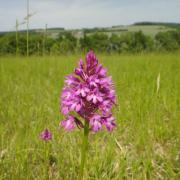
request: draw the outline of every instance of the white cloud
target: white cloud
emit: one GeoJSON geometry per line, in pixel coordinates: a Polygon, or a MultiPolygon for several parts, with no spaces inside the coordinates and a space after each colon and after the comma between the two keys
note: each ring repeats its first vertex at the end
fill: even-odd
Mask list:
{"type": "MultiPolygon", "coordinates": [[[[109,26],[121,24],[127,24],[139,21],[174,21],[178,22],[180,15],[180,0],[154,0],[150,1],[146,0],[128,0],[124,1],[120,0],[59,0],[30,0],[30,12],[37,12],[37,14],[32,17],[30,23],[30,28],[42,28],[47,23],[49,27],[54,27],[56,26],[68,28],[94,27],[97,26],[109,26]]],[[[1,5],[0,8],[0,30],[12,30],[17,17],[21,22],[26,14],[26,0],[21,1],[17,0],[14,0],[12,5],[10,0],[5,0],[7,1],[0,0],[1,5]],[[16,1],[19,3],[16,7],[15,3],[16,1]]]]}

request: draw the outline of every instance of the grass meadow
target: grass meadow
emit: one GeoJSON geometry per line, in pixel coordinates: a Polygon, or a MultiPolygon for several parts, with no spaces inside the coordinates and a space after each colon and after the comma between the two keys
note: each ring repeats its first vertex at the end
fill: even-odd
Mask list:
{"type": "MultiPolygon", "coordinates": [[[[100,61],[108,70],[114,81],[117,93],[117,107],[113,109],[116,119],[117,127],[111,134],[106,131],[102,131],[96,134],[90,134],[89,139],[90,143],[85,172],[85,179],[90,180],[95,180],[146,179],[180,179],[180,144],[179,140],[180,134],[180,53],[172,54],[117,55],[97,55],[100,61]]],[[[0,180],[6,180],[15,179],[19,180],[32,179],[62,179],[73,180],[77,179],[79,165],[80,163],[80,151],[81,137],[84,132],[77,129],[68,133],[63,131],[59,126],[59,121],[63,119],[59,111],[59,96],[64,82],[64,76],[72,72],[80,57],[84,57],[84,55],[68,55],[70,56],[48,57],[0,57],[0,180]],[[47,127],[53,134],[53,140],[46,142],[40,140],[39,135],[42,130],[47,127]]]]}

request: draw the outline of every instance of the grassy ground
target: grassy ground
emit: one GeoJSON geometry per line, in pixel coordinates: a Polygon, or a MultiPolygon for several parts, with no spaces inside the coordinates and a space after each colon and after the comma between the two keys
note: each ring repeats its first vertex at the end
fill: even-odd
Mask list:
{"type": "MultiPolygon", "coordinates": [[[[111,74],[115,83],[117,92],[118,106],[114,111],[118,126],[114,132],[110,133],[104,131],[90,135],[90,142],[88,158],[85,174],[86,179],[101,179],[106,180],[113,179],[117,180],[122,179],[180,179],[180,144],[179,140],[180,134],[180,54],[150,54],[148,55],[121,55],[123,56],[113,55],[108,56],[102,55],[98,56],[100,60],[109,70],[109,74],[111,74]],[[157,82],[158,74],[160,74],[159,82],[159,89],[157,92],[157,82]]],[[[28,58],[0,58],[0,179],[44,179],[48,177],[51,179],[62,179],[73,180],[77,178],[79,161],[80,161],[80,145],[82,132],[77,129],[69,133],[65,133],[59,126],[59,120],[63,119],[59,111],[59,95],[63,85],[64,76],[72,71],[80,55],[75,56],[47,57],[42,58],[36,57],[28,58]],[[51,142],[45,143],[39,139],[39,133],[47,126],[53,133],[53,138],[51,142]]]]}

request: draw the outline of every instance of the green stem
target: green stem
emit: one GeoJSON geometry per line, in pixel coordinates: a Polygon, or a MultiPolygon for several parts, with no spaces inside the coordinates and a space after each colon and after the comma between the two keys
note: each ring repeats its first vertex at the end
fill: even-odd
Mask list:
{"type": "Polygon", "coordinates": [[[89,126],[89,122],[85,120],[84,131],[84,135],[82,139],[81,155],[81,160],[80,171],[78,180],[82,180],[83,179],[84,169],[86,158],[86,156],[88,148],[88,142],[89,126]]]}
{"type": "Polygon", "coordinates": [[[47,143],[45,140],[44,145],[45,149],[44,147],[45,151],[44,150],[45,156],[44,154],[45,157],[45,167],[44,172],[45,170],[44,175],[45,173],[45,179],[49,179],[49,146],[48,141],[47,143]]]}

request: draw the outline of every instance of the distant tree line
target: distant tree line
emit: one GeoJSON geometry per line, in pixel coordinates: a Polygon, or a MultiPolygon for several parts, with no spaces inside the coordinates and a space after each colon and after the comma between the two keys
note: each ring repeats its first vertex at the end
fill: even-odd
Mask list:
{"type": "MultiPolygon", "coordinates": [[[[158,33],[153,37],[146,35],[141,31],[137,32],[128,32],[118,35],[112,32],[110,36],[108,33],[97,32],[95,33],[90,33],[84,30],[82,37],[76,38],[73,33],[64,31],[60,33],[57,37],[53,37],[48,35],[46,36],[41,32],[30,32],[29,39],[29,55],[52,55],[67,54],[85,51],[92,49],[97,52],[116,53],[124,53],[128,52],[133,53],[145,52],[158,51],[174,51],[180,49],[180,30],[171,30],[173,31],[161,32],[158,33]]],[[[0,55],[11,54],[26,55],[26,33],[22,32],[18,33],[18,40],[15,32],[10,33],[0,34],[0,55]]]]}
{"type": "Polygon", "coordinates": [[[142,25],[146,26],[149,25],[147,26],[155,25],[162,26],[179,29],[180,27],[180,23],[166,22],[152,22],[146,21],[148,22],[144,21],[142,22],[138,22],[133,24],[133,25],[137,25],[144,26],[142,25]]]}

